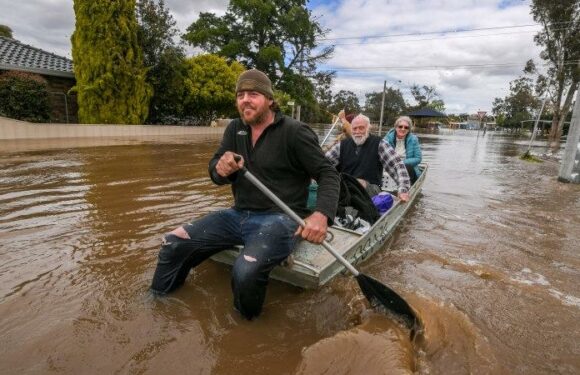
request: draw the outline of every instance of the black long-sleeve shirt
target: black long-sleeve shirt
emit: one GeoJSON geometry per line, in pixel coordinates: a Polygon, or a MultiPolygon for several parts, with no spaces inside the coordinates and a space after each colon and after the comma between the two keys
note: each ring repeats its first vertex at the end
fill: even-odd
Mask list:
{"type": "Polygon", "coordinates": [[[210,178],[218,185],[231,183],[235,202],[234,208],[245,210],[270,211],[282,211],[274,203],[248,180],[237,172],[227,177],[219,176],[215,169],[217,162],[227,150],[243,156],[246,168],[301,217],[307,217],[311,212],[306,207],[309,186],[311,179],[317,180],[318,186],[316,210],[327,216],[330,225],[333,221],[336,213],[339,191],[339,174],[325,156],[318,144],[317,135],[305,124],[294,120],[277,112],[273,123],[266,128],[253,147],[251,140],[251,128],[238,119],[232,120],[226,129],[220,146],[209,163],[210,178]]]}

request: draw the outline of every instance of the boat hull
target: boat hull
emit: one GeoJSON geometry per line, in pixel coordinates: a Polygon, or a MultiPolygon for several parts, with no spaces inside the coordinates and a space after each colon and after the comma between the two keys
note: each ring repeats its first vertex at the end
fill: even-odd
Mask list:
{"type": "MultiPolygon", "coordinates": [[[[366,233],[362,234],[343,228],[333,226],[329,230],[333,237],[328,241],[335,249],[340,254],[352,264],[358,264],[372,256],[376,251],[382,247],[393,234],[396,228],[417,198],[422,188],[428,169],[427,165],[421,165],[422,173],[409,192],[410,199],[406,204],[395,198],[393,205],[366,233]]],[[[269,277],[300,287],[311,289],[320,287],[345,270],[345,267],[320,245],[316,245],[305,241],[301,241],[286,264],[275,267],[269,277]]],[[[232,265],[239,254],[240,248],[236,248],[223,251],[213,256],[212,260],[232,265]]]]}

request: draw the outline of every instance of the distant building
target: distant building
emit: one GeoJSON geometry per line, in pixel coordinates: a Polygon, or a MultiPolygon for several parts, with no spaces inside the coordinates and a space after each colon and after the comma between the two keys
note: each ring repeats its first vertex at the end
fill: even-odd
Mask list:
{"type": "Polygon", "coordinates": [[[5,71],[19,71],[33,73],[40,75],[47,80],[51,106],[52,109],[50,121],[55,122],[64,123],[68,122],[73,123],[77,123],[77,109],[76,96],[67,93],[74,86],[76,82],[73,70],[73,64],[72,60],[54,54],[22,43],[14,39],[0,36],[0,72],[5,71]]]}

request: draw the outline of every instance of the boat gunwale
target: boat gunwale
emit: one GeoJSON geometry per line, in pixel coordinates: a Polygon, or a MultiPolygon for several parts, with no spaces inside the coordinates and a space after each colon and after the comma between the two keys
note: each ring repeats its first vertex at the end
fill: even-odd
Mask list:
{"type": "MultiPolygon", "coordinates": [[[[338,252],[353,265],[362,262],[375,253],[387,240],[393,233],[402,219],[413,204],[422,189],[429,166],[423,162],[420,166],[422,173],[409,191],[409,201],[404,203],[397,199],[388,212],[380,217],[369,229],[366,233],[362,234],[352,230],[335,226],[330,227],[329,231],[340,231],[358,237],[347,249],[338,252]],[[385,225],[386,229],[378,230],[380,225],[385,225]],[[357,252],[361,243],[366,244],[357,252]],[[373,236],[375,241],[370,242],[373,236]]],[[[298,256],[291,256],[291,260],[280,266],[275,267],[271,273],[270,278],[285,282],[302,288],[313,289],[322,286],[342,272],[346,272],[345,267],[331,256],[330,261],[319,267],[304,261],[298,256]]],[[[232,265],[235,258],[239,254],[239,250],[232,249],[223,251],[211,257],[215,261],[232,265]]],[[[327,252],[318,244],[302,243],[310,249],[319,248],[313,251],[327,252]]]]}

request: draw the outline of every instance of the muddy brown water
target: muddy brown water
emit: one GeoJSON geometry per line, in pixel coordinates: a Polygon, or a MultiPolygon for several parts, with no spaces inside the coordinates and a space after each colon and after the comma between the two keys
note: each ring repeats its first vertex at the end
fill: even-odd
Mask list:
{"type": "MultiPolygon", "coordinates": [[[[533,164],[519,159],[528,141],[490,132],[485,136],[459,131],[420,136],[425,160],[431,167],[422,193],[391,241],[371,259],[360,265],[361,270],[397,290],[413,305],[425,323],[425,333],[411,343],[407,332],[390,319],[369,309],[355,282],[343,275],[318,290],[306,291],[272,280],[262,317],[252,322],[244,321],[232,308],[229,267],[209,261],[194,270],[183,288],[165,298],[153,298],[148,291],[162,234],[185,222],[232,203],[228,187],[214,187],[207,176],[207,163],[219,143],[218,139],[163,141],[99,146],[35,142],[34,147],[18,147],[18,141],[0,146],[0,374],[9,374],[451,374],[580,374],[580,185],[557,183],[558,163],[533,164]]],[[[541,151],[544,143],[538,141],[534,149],[541,151]]]]}

